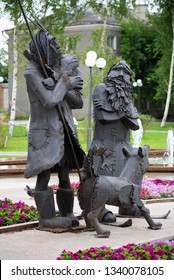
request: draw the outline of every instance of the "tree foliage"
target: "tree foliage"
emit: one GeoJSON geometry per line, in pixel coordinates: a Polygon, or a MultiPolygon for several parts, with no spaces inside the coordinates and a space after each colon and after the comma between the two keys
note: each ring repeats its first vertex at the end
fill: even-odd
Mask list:
{"type": "Polygon", "coordinates": [[[7,53],[4,49],[0,49],[0,76],[4,78],[4,82],[7,83],[8,81],[8,64],[7,53]]]}
{"type": "Polygon", "coordinates": [[[173,81],[174,63],[174,0],[154,0],[154,5],[158,5],[159,9],[156,17],[153,22],[155,29],[156,44],[161,50],[162,55],[161,59],[158,63],[158,66],[155,75],[156,80],[158,80],[157,94],[157,98],[161,99],[165,99],[165,107],[163,116],[161,126],[164,126],[169,112],[169,108],[174,102],[174,98],[172,94],[174,89],[173,81]]]}
{"type": "MultiPolygon", "coordinates": [[[[159,9],[155,15],[149,17],[149,22],[145,23],[135,19],[131,19],[128,21],[121,21],[122,32],[121,43],[121,55],[127,62],[135,74],[135,79],[141,78],[144,82],[141,91],[142,96],[147,100],[157,99],[165,102],[169,74],[172,46],[172,12],[174,9],[174,0],[149,0],[153,5],[158,4],[159,9]]],[[[63,51],[75,51],[78,40],[80,40],[80,35],[74,35],[73,38],[68,38],[68,45],[67,38],[64,34],[64,29],[72,19],[80,19],[88,8],[92,8],[96,13],[105,17],[112,15],[118,20],[127,15],[128,7],[135,5],[135,0],[73,0],[42,0],[23,0],[21,2],[28,17],[32,19],[37,18],[51,34],[54,34],[59,41],[63,51]]],[[[26,47],[27,43],[30,39],[21,11],[18,4],[17,0],[11,5],[9,0],[1,0],[4,6],[0,13],[0,17],[5,13],[9,14],[11,19],[15,25],[19,26],[19,30],[18,38],[20,43],[18,44],[21,54],[26,47]],[[26,37],[24,41],[24,33],[26,37]]],[[[103,31],[96,30],[91,36],[91,49],[96,50],[98,55],[107,58],[107,66],[105,72],[113,63],[117,62],[113,58],[114,54],[109,48],[101,48],[99,36],[104,34],[103,31]]],[[[38,29],[32,23],[30,25],[33,31],[38,29]]],[[[84,63],[84,54],[90,49],[86,49],[81,56],[84,63]]],[[[172,97],[172,102],[174,105],[174,98],[172,97]]]]}
{"type": "MultiPolygon", "coordinates": [[[[137,78],[141,78],[143,81],[143,88],[141,89],[141,93],[146,100],[157,100],[157,104],[165,104],[168,89],[170,68],[171,63],[173,35],[172,26],[172,14],[174,10],[174,0],[157,0],[153,1],[148,1],[155,5],[159,5],[154,15],[150,15],[147,23],[140,22],[134,19],[121,23],[123,29],[121,43],[121,53],[129,63],[135,72],[137,78]]],[[[174,96],[171,94],[171,105],[174,105],[174,96]]],[[[174,85],[172,85],[172,92],[174,89],[174,85]]]]}
{"type": "MultiPolygon", "coordinates": [[[[69,22],[73,18],[78,18],[84,15],[84,13],[88,8],[92,8],[97,13],[104,16],[108,13],[109,8],[109,15],[121,16],[125,15],[128,11],[128,7],[135,4],[135,0],[85,0],[87,1],[79,0],[59,0],[61,1],[53,0],[42,0],[44,1],[36,0],[23,0],[21,2],[25,12],[29,17],[33,15],[39,19],[45,20],[45,24],[51,29],[56,25],[58,31],[63,29],[69,22]],[[49,20],[45,19],[47,15],[52,15],[49,20]]],[[[23,21],[23,17],[17,0],[11,5],[9,0],[1,0],[4,6],[0,14],[1,17],[6,11],[8,13],[12,21],[16,22],[15,23],[23,21]]]]}
{"type": "MultiPolygon", "coordinates": [[[[61,1],[53,0],[42,0],[44,1],[36,0],[20,0],[20,1],[27,16],[32,32],[39,29],[35,26],[30,21],[34,22],[34,18],[37,18],[46,29],[58,39],[60,45],[63,52],[66,50],[67,52],[71,51],[75,51],[78,40],[80,40],[80,35],[78,34],[67,37],[64,33],[64,30],[71,20],[75,19],[77,20],[83,17],[87,9],[91,8],[98,14],[104,17],[107,17],[109,12],[109,15],[121,16],[126,15],[129,6],[135,4],[135,0],[105,0],[107,1],[99,0],[85,0],[87,1],[79,0],[59,0],[61,1]]],[[[2,0],[3,5],[4,7],[1,11],[0,16],[3,16],[4,13],[8,13],[15,26],[18,26],[17,31],[18,43],[16,47],[19,53],[19,58],[22,57],[23,59],[22,53],[26,48],[27,44],[31,39],[29,33],[19,6],[18,0],[14,1],[11,5],[9,0],[2,0]]],[[[92,40],[92,48],[95,47],[93,43],[96,41],[96,35],[98,39],[97,41],[98,43],[97,50],[99,56],[100,52],[102,57],[106,57],[106,48],[101,54],[100,38],[101,33],[97,31],[94,36],[95,37],[90,39],[92,40]]],[[[108,64],[108,54],[112,51],[107,49],[107,65],[110,65],[110,61],[108,64]]],[[[25,65],[22,67],[19,68],[22,73],[25,65]]],[[[111,55],[113,59],[113,54],[111,54],[111,55]]],[[[82,59],[84,56],[82,54],[82,59]]],[[[85,52],[88,50],[84,50],[85,52]]],[[[21,60],[19,63],[21,64],[21,60]]]]}
{"type": "Polygon", "coordinates": [[[154,47],[154,33],[153,26],[147,22],[144,22],[134,18],[130,18],[129,20],[122,20],[120,24],[122,28],[121,39],[121,46],[120,44],[121,55],[128,63],[135,74],[135,79],[141,79],[143,82],[143,86],[141,90],[141,95],[146,101],[154,99],[155,91],[155,87],[157,86],[157,82],[152,79],[155,73],[155,68],[157,63],[161,56],[160,50],[154,47]]]}
{"type": "MultiPolygon", "coordinates": [[[[113,64],[117,63],[120,59],[122,57],[118,56],[116,58],[113,49],[105,44],[102,44],[101,39],[102,37],[104,42],[106,42],[107,32],[104,27],[102,28],[97,28],[91,32],[90,40],[91,44],[86,49],[81,52],[80,57],[81,61],[85,64],[86,54],[88,51],[92,50],[96,52],[97,56],[97,58],[101,57],[105,59],[107,62],[106,66],[104,69],[100,70],[95,66],[93,68],[93,80],[93,89],[98,84],[102,82],[104,77],[108,74],[107,73],[113,64]]],[[[88,77],[85,81],[83,92],[84,97],[88,94],[89,90],[89,86],[90,80],[89,82],[90,77],[88,77]]]]}
{"type": "MultiPolygon", "coordinates": [[[[172,15],[171,10],[166,7],[164,9],[160,11],[161,12],[150,17],[150,21],[153,27],[154,33],[154,48],[161,54],[160,58],[157,63],[154,75],[152,76],[152,80],[157,84],[156,89],[156,99],[165,101],[166,97],[167,90],[169,77],[170,68],[170,64],[172,51],[172,42],[173,38],[172,31],[172,15]]],[[[170,102],[174,104],[174,99],[173,96],[170,102]]]]}
{"type": "MultiPolygon", "coordinates": [[[[112,15],[116,16],[117,18],[125,15],[128,11],[128,7],[135,4],[135,0],[94,0],[59,0],[61,1],[53,0],[42,0],[44,1],[36,0],[20,0],[24,10],[29,22],[30,22],[30,18],[33,22],[36,17],[49,32],[55,36],[59,41],[63,51],[64,51],[65,47],[68,52],[73,44],[75,50],[75,43],[80,39],[78,36],[74,36],[73,39],[69,39],[69,50],[66,43],[67,39],[64,35],[64,31],[65,27],[69,24],[71,20],[75,19],[77,20],[83,17],[87,9],[91,8],[98,14],[104,17],[112,15]]],[[[29,33],[26,26],[19,4],[18,0],[13,1],[5,0],[1,0],[4,8],[1,10],[0,16],[3,16],[4,13],[8,13],[15,26],[18,26],[18,38],[22,35],[22,40],[18,40],[24,43],[19,44],[22,53],[24,49],[23,49],[22,45],[29,41],[29,33]],[[27,41],[24,40],[24,33],[27,41]],[[9,2],[13,2],[12,4],[9,2]]],[[[30,23],[31,28],[33,31],[38,28],[36,28],[30,23]]]]}

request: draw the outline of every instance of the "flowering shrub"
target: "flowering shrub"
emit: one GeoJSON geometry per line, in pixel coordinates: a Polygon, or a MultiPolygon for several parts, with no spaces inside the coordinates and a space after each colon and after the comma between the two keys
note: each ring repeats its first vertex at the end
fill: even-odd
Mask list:
{"type": "Polygon", "coordinates": [[[57,190],[59,186],[59,184],[57,183],[55,184],[51,185],[53,186],[48,186],[48,188],[50,188],[54,190],[57,190]]]}
{"type": "Polygon", "coordinates": [[[80,182],[71,182],[71,187],[72,187],[77,190],[79,188],[80,182]]]}
{"type": "MultiPolygon", "coordinates": [[[[163,198],[167,198],[174,197],[174,180],[170,180],[152,179],[144,179],[142,182],[142,188],[141,195],[141,199],[148,199],[163,198]]],[[[71,184],[72,188],[73,187],[75,191],[79,188],[80,182],[76,182],[75,181],[71,182],[71,184]]],[[[58,186],[59,187],[58,183],[51,186],[49,187],[53,189],[53,190],[57,190],[58,186]]]]}
{"type": "MultiPolygon", "coordinates": [[[[72,182],[71,183],[71,187],[75,189],[73,190],[77,190],[79,188],[80,182],[76,182],[74,181],[72,182]]],[[[59,185],[57,182],[56,184],[54,184],[51,186],[48,187],[54,189],[52,190],[57,190],[59,186],[59,185]]]]}
{"type": "Polygon", "coordinates": [[[144,199],[148,199],[163,198],[167,198],[174,197],[174,180],[170,180],[152,179],[145,179],[144,181],[143,179],[142,185],[141,198],[144,199]]]}
{"type": "Polygon", "coordinates": [[[89,249],[84,250],[80,250],[74,253],[73,252],[64,250],[61,254],[61,255],[57,257],[57,260],[174,260],[174,242],[172,241],[159,241],[157,242],[152,242],[141,244],[128,244],[123,246],[116,249],[112,249],[109,247],[103,246],[98,248],[96,247],[92,247],[89,249]]]}
{"type": "Polygon", "coordinates": [[[37,211],[33,206],[29,206],[23,202],[19,201],[20,202],[11,203],[13,202],[9,199],[5,198],[6,199],[0,200],[0,226],[5,226],[14,224],[21,223],[29,222],[38,220],[39,216],[37,211]]]}

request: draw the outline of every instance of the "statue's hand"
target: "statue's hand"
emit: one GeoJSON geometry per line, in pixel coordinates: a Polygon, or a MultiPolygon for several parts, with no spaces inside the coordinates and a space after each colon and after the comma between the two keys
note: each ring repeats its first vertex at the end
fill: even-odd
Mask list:
{"type": "Polygon", "coordinates": [[[94,101],[94,107],[97,109],[104,109],[105,108],[105,104],[104,100],[96,99],[94,101]]]}
{"type": "Polygon", "coordinates": [[[73,89],[75,88],[81,90],[83,87],[83,81],[81,77],[80,76],[76,76],[72,77],[68,76],[65,78],[64,79],[64,80],[66,84],[68,91],[69,89],[73,89]]]}
{"type": "Polygon", "coordinates": [[[53,89],[55,85],[55,81],[51,78],[45,78],[47,79],[43,79],[43,81],[42,81],[45,87],[50,90],[54,90],[53,89]]]}

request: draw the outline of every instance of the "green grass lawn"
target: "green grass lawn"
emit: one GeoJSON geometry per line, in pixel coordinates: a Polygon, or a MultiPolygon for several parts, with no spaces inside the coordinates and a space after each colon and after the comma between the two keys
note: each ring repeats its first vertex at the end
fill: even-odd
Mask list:
{"type": "Polygon", "coordinates": [[[149,144],[151,149],[163,149],[167,148],[167,139],[168,131],[170,130],[174,130],[174,123],[165,123],[167,124],[163,127],[159,126],[162,124],[159,122],[152,122],[146,123],[146,121],[143,125],[143,131],[144,129],[141,145],[148,144],[149,144]]]}
{"type": "MultiPolygon", "coordinates": [[[[147,122],[143,123],[143,129],[144,131],[142,140],[141,145],[148,144],[149,144],[151,149],[166,148],[167,148],[167,134],[169,129],[170,129],[174,130],[174,123],[167,123],[164,127],[160,128],[160,122],[147,122]]],[[[3,132],[6,137],[7,135],[7,142],[6,147],[1,146],[0,151],[27,151],[28,139],[26,131],[26,126],[15,126],[14,129],[14,133],[13,137],[12,137],[8,136],[8,133],[9,128],[8,125],[4,125],[3,128],[3,132]]],[[[83,120],[78,120],[78,134],[79,140],[84,150],[87,151],[87,119],[81,119],[83,120]]],[[[131,144],[132,142],[132,136],[131,138],[131,144]]]]}
{"type": "Polygon", "coordinates": [[[4,136],[8,137],[7,138],[6,145],[6,147],[0,147],[0,151],[18,151],[23,152],[27,151],[28,139],[26,131],[26,126],[22,125],[23,126],[14,126],[14,132],[13,137],[8,136],[9,128],[9,126],[8,125],[4,125],[3,128],[4,136]]]}

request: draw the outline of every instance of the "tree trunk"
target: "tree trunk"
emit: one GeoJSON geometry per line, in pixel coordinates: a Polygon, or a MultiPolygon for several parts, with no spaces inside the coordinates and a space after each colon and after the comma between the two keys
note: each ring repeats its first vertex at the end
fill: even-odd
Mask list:
{"type": "Polygon", "coordinates": [[[11,107],[10,114],[9,131],[9,136],[13,136],[14,127],[14,123],[16,112],[16,105],[17,87],[17,45],[16,32],[16,28],[14,28],[13,43],[13,58],[14,62],[13,67],[13,73],[12,90],[12,94],[11,107]]]}
{"type": "Polygon", "coordinates": [[[161,127],[163,127],[164,126],[167,119],[170,103],[171,95],[172,86],[173,76],[174,60],[174,11],[172,11],[172,22],[173,36],[172,53],[170,69],[169,83],[168,86],[167,96],[165,108],[163,118],[161,123],[161,127]]]}

